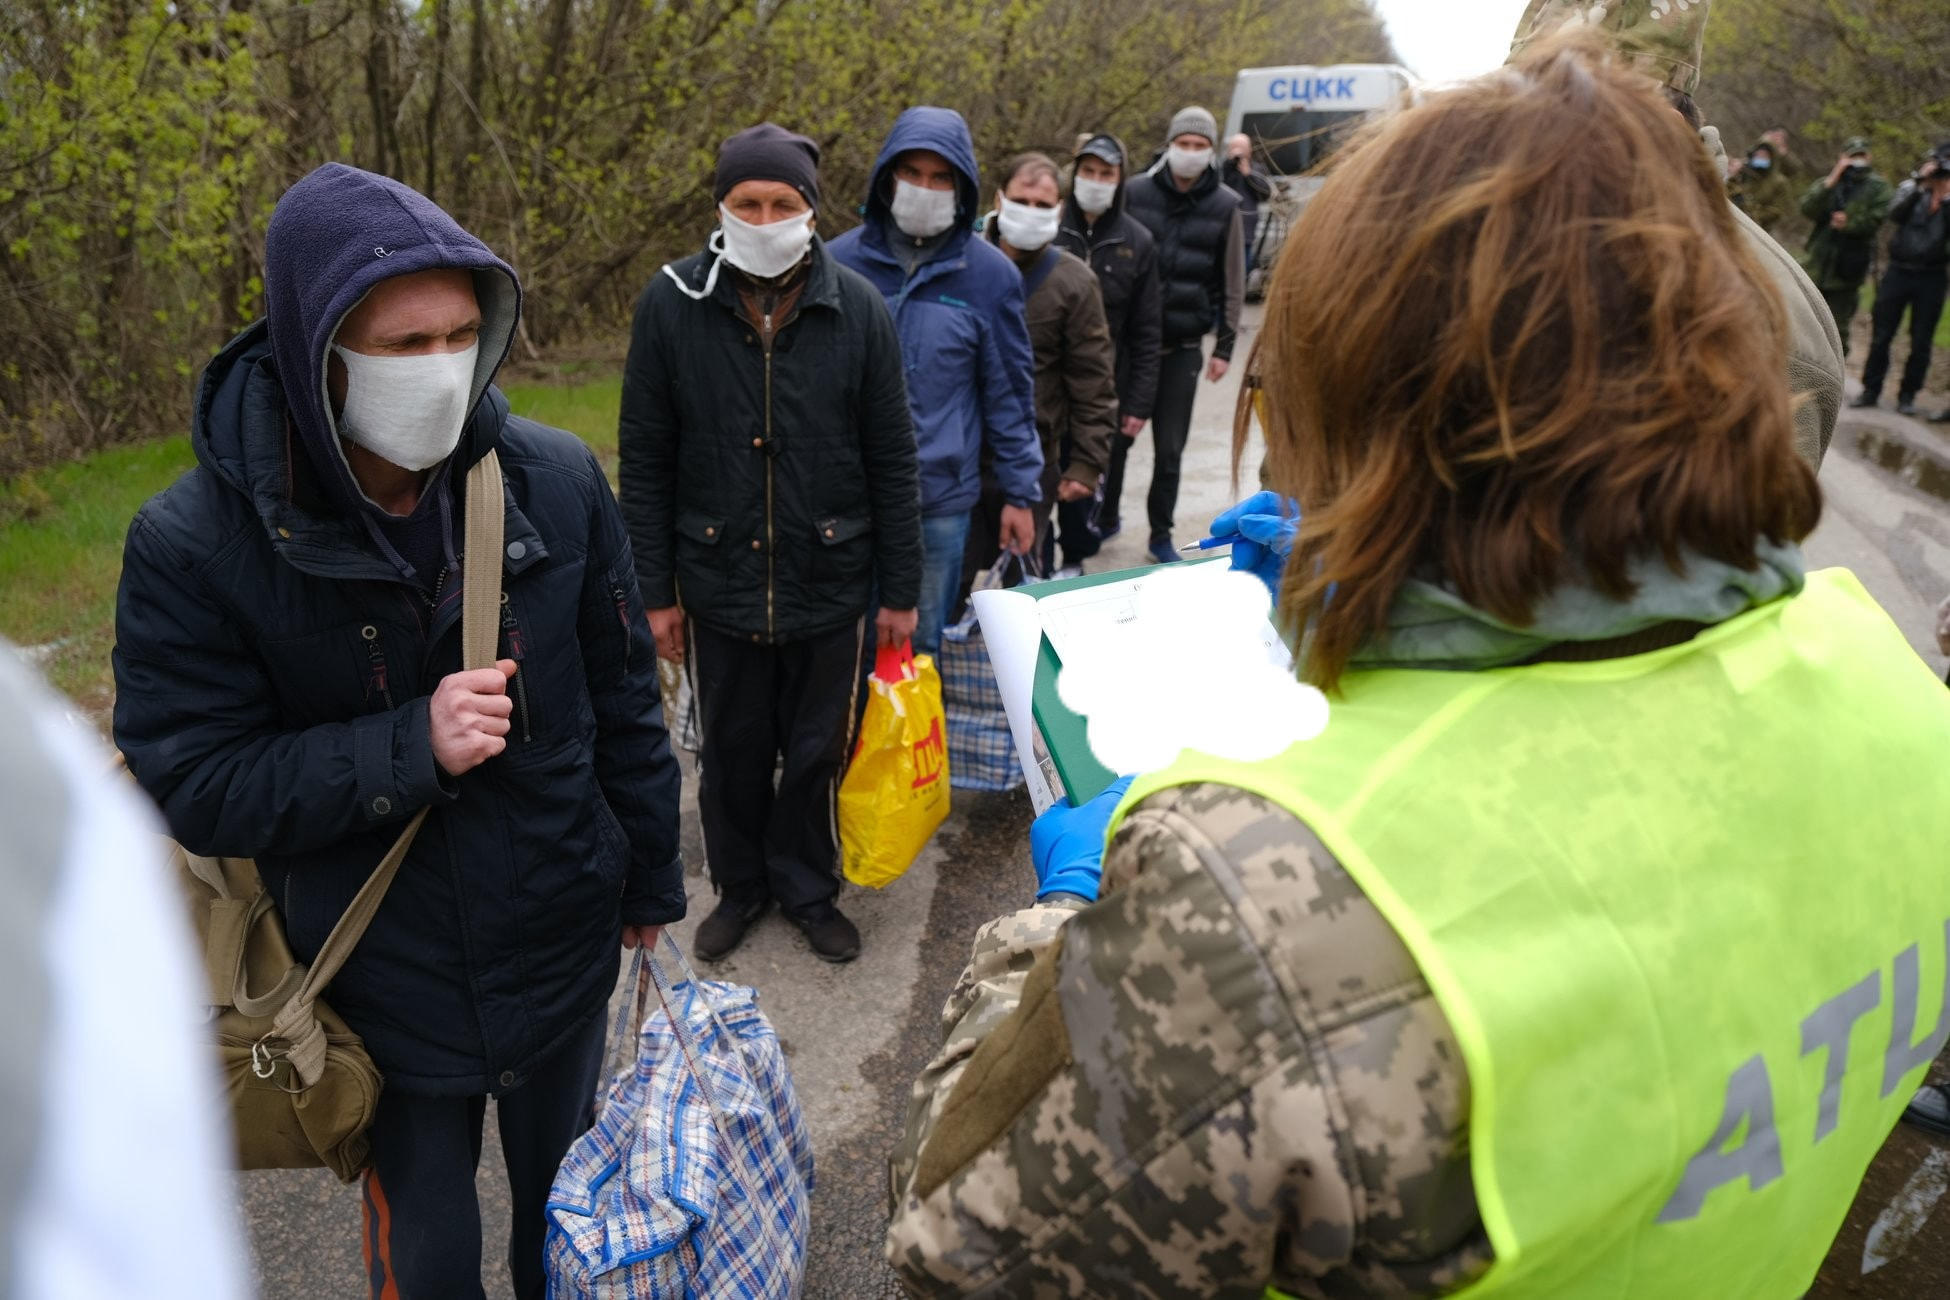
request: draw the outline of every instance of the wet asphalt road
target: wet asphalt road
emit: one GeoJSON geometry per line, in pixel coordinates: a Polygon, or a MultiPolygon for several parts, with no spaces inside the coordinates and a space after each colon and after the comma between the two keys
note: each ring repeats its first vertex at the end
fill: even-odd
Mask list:
{"type": "MultiPolygon", "coordinates": [[[[808,1300],[877,1300],[901,1295],[880,1255],[885,1198],[885,1159],[903,1124],[909,1086],[937,1042],[937,1015],[981,923],[1031,900],[1033,881],[1025,844],[1030,809],[1024,796],[958,794],[948,821],[904,879],[877,893],[848,886],[840,902],[863,930],[864,955],[849,967],[831,967],[811,957],[797,931],[774,915],[761,922],[738,953],[706,974],[754,985],[784,1041],[816,1144],[818,1171],[806,1293],[808,1300]]],[[[1815,566],[1842,564],[1854,569],[1940,675],[1945,667],[1931,634],[1933,604],[1950,590],[1950,503],[1934,492],[1950,492],[1950,437],[1888,413],[1848,412],[1821,475],[1827,502],[1823,525],[1807,547],[1815,566]]],[[[357,1193],[321,1173],[239,1175],[239,1199],[260,1294],[270,1300],[363,1294],[357,1193]]],[[[1928,1142],[1900,1129],[1874,1167],[1812,1297],[1950,1296],[1950,1211],[1934,1216],[1906,1256],[1865,1277],[1860,1262],[1867,1228],[1928,1154],[1928,1142]]],[[[1180,541],[1201,535],[1210,517],[1234,499],[1229,480],[1229,428],[1236,377],[1203,388],[1186,460],[1179,518],[1180,541]]],[[[486,1245],[483,1279],[490,1298],[511,1295],[501,1258],[509,1215],[501,1161],[490,1131],[479,1181],[486,1245]]],[[[1133,450],[1125,517],[1138,525],[1112,542],[1092,570],[1143,562],[1142,491],[1150,478],[1148,432],[1133,450]]],[[[704,877],[692,785],[687,783],[684,825],[693,915],[677,932],[685,939],[714,901],[704,877]]],[[[1255,449],[1244,466],[1249,485],[1259,462],[1255,449]]]]}

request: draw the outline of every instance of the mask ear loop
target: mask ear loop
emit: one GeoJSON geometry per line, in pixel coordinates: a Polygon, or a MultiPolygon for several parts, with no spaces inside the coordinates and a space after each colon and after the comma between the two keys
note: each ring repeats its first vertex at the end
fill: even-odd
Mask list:
{"type": "Polygon", "coordinates": [[[702,289],[694,290],[687,285],[671,264],[665,264],[661,269],[686,296],[695,301],[700,301],[713,294],[723,262],[724,233],[720,229],[714,231],[707,243],[707,249],[714,257],[702,289]]]}

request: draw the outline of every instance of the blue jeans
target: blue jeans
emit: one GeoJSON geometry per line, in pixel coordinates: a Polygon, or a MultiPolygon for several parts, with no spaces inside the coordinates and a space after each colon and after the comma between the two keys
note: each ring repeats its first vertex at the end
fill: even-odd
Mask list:
{"type": "Polygon", "coordinates": [[[965,546],[970,523],[969,512],[922,518],[922,577],[913,647],[915,653],[938,656],[947,613],[960,587],[965,546]]]}

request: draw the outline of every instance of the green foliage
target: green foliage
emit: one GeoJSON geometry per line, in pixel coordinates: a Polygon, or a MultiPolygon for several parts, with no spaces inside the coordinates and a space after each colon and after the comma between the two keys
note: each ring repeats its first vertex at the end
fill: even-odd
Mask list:
{"type": "Polygon", "coordinates": [[[264,225],[281,189],[319,163],[336,158],[400,177],[436,199],[518,268],[528,289],[523,355],[619,330],[649,273],[699,244],[712,221],[709,183],[717,142],[736,129],[767,118],[811,134],[824,148],[822,229],[830,236],[849,226],[881,137],[900,109],[919,102],[952,105],[968,116],[985,162],[1029,146],[1061,151],[1080,130],[1115,129],[1143,156],[1176,106],[1198,100],[1222,112],[1240,66],[1390,57],[1387,39],[1367,0],[412,0],[22,0],[0,24],[0,477],[113,441],[181,428],[194,369],[260,306],[264,225]]]}
{"type": "Polygon", "coordinates": [[[255,194],[254,153],[269,136],[256,107],[248,19],[197,13],[186,5],[124,3],[43,10],[10,23],[0,39],[0,350],[0,476],[29,463],[100,445],[130,432],[155,433],[182,410],[189,360],[240,319],[227,285],[240,279],[239,215],[255,194]]]}
{"type": "Polygon", "coordinates": [[[1708,28],[1701,102],[1710,120],[1722,126],[1728,148],[1738,154],[1768,129],[1781,125],[1790,131],[1803,182],[1828,171],[1846,138],[1860,134],[1871,139],[1880,171],[1900,180],[1936,141],[1950,138],[1950,5],[1941,0],[1717,0],[1708,28]]]}

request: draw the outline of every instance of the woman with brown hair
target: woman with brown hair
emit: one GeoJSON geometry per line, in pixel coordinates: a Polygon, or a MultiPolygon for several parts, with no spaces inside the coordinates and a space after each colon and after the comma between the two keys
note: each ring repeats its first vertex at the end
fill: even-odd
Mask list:
{"type": "Polygon", "coordinates": [[[1259,358],[1272,487],[1302,506],[1279,600],[1306,678],[1334,697],[1327,730],[1265,763],[1188,755],[1126,796],[1103,851],[1104,806],[1046,813],[1032,835],[1040,904],[990,925],[944,1014],[946,1045],[921,1079],[896,1161],[889,1255],[914,1294],[1021,1296],[1437,1295],[1481,1286],[1515,1296],[1798,1296],[1809,1285],[1866,1167],[1949,1028],[1950,883],[1938,848],[1950,831],[1950,697],[1848,573],[1805,574],[1799,547],[1821,509],[1813,473],[1794,454],[1779,301],[1739,234],[1706,151],[1649,79],[1575,37],[1530,48],[1508,69],[1406,109],[1349,152],[1307,211],[1275,270],[1259,358]]]}

